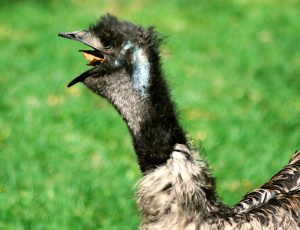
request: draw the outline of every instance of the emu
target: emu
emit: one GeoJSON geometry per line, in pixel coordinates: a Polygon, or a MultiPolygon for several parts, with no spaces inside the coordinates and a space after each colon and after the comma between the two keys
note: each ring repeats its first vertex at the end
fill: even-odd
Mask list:
{"type": "Polygon", "coordinates": [[[185,132],[179,122],[175,106],[171,99],[168,86],[161,66],[160,45],[163,40],[153,27],[145,28],[119,19],[109,14],[101,17],[99,21],[88,30],[60,33],[59,36],[82,42],[93,50],[81,50],[92,68],[77,77],[69,83],[68,88],[80,81],[96,94],[107,99],[116,109],[126,123],[130,132],[140,168],[143,176],[139,183],[136,196],[142,219],[140,229],[146,230],[181,229],[195,230],[200,229],[300,229],[300,151],[296,152],[290,162],[269,181],[260,188],[249,193],[237,204],[233,207],[226,206],[217,195],[214,178],[209,173],[207,163],[199,157],[198,151],[193,148],[187,138],[185,132]]]}

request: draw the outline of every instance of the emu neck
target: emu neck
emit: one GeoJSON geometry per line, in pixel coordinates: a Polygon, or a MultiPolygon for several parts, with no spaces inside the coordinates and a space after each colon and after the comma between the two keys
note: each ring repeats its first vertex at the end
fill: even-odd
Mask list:
{"type": "Polygon", "coordinates": [[[161,90],[161,92],[154,95],[151,95],[144,108],[147,113],[143,119],[135,121],[140,128],[139,132],[133,135],[134,148],[138,157],[139,164],[142,172],[153,169],[158,166],[165,164],[170,157],[173,149],[176,144],[188,144],[183,130],[178,121],[174,106],[170,99],[166,87],[155,88],[155,91],[161,90]]]}
{"type": "Polygon", "coordinates": [[[120,97],[112,102],[117,108],[120,113],[127,124],[133,139],[134,148],[137,155],[140,168],[143,173],[156,167],[166,163],[170,156],[175,145],[178,144],[186,144],[187,140],[184,132],[178,121],[175,105],[171,100],[167,84],[163,77],[160,64],[160,58],[157,52],[148,53],[147,61],[145,61],[145,57],[142,57],[142,63],[148,66],[144,69],[138,66],[132,72],[132,79],[138,78],[137,72],[141,73],[142,75],[143,82],[139,81],[132,82],[130,87],[124,92],[123,101],[120,97]],[[145,86],[144,82],[149,82],[146,88],[138,89],[137,85],[145,86]],[[149,74],[149,79],[146,79],[145,74],[149,74]]]}
{"type": "Polygon", "coordinates": [[[148,91],[149,96],[145,100],[147,114],[146,119],[142,120],[140,124],[141,129],[138,135],[134,137],[134,145],[136,153],[138,157],[139,164],[142,172],[153,169],[158,166],[165,164],[170,157],[174,147],[177,144],[187,144],[187,140],[183,129],[179,123],[175,106],[171,99],[166,81],[164,79],[161,69],[160,58],[157,52],[154,51],[149,53],[150,73],[150,85],[148,91]]]}

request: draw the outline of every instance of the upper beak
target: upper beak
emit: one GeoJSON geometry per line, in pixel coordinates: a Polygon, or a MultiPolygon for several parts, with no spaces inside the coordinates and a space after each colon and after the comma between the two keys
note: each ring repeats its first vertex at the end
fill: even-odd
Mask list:
{"type": "Polygon", "coordinates": [[[87,45],[93,48],[102,52],[103,53],[105,53],[103,49],[103,45],[102,44],[98,39],[98,38],[94,36],[91,32],[83,30],[82,31],[66,32],[59,33],[58,36],[67,38],[73,40],[78,41],[87,45]]]}

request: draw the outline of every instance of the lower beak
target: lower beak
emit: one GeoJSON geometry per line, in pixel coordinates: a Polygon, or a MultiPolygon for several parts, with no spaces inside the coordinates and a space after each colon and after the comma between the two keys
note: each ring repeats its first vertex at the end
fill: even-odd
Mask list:
{"type": "Polygon", "coordinates": [[[98,73],[99,69],[96,67],[94,68],[93,68],[83,73],[71,81],[67,86],[68,87],[70,87],[79,82],[83,82],[86,78],[94,74],[98,73]]]}

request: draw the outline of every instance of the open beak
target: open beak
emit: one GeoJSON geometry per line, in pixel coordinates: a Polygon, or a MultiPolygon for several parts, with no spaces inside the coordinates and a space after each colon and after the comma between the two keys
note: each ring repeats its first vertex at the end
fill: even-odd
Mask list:
{"type": "MultiPolygon", "coordinates": [[[[86,59],[90,61],[87,65],[96,67],[102,64],[105,58],[106,54],[107,53],[103,50],[103,46],[101,42],[92,33],[88,31],[83,30],[81,31],[67,32],[59,33],[58,36],[66,38],[73,40],[78,41],[87,45],[94,49],[95,50],[80,50],[78,51],[82,52],[86,59]]],[[[83,73],[77,77],[68,84],[68,88],[69,87],[79,82],[83,82],[86,78],[96,73],[98,68],[93,68],[83,73]]]]}

